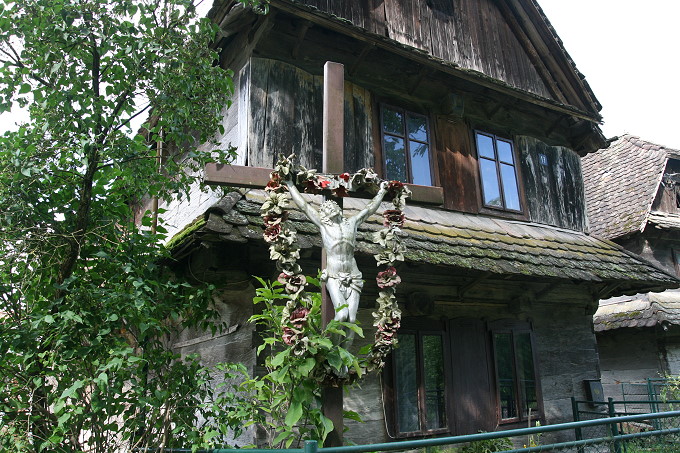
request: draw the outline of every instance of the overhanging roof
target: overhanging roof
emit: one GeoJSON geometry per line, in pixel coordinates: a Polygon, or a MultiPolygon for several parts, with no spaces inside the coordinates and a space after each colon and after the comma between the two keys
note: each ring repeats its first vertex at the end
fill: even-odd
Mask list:
{"type": "MultiPolygon", "coordinates": [[[[578,232],[541,225],[429,208],[410,206],[405,209],[406,220],[403,230],[407,262],[442,266],[463,271],[493,274],[506,278],[612,285],[607,295],[632,294],[647,291],[659,291],[680,286],[680,281],[674,276],[615,244],[578,232]]],[[[262,244],[263,221],[259,214],[266,194],[260,190],[250,190],[243,195],[237,192],[229,194],[205,213],[205,223],[184,241],[180,241],[172,248],[176,256],[186,253],[191,242],[196,240],[262,244]]],[[[317,228],[298,211],[291,209],[290,222],[298,232],[298,241],[301,248],[320,247],[321,243],[317,228]]],[[[373,215],[360,227],[357,238],[357,253],[371,255],[378,250],[371,238],[373,233],[382,228],[382,217],[373,215]]],[[[365,201],[348,197],[345,201],[345,214],[352,215],[364,206],[365,201]]]]}

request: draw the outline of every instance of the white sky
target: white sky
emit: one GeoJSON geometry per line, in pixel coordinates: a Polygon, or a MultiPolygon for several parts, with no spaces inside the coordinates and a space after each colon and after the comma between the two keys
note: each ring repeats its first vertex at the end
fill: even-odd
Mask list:
{"type": "MultiPolygon", "coordinates": [[[[606,137],[630,133],[652,142],[680,149],[680,87],[680,34],[677,28],[680,21],[680,0],[538,0],[578,68],[583,73],[603,108],[601,112],[604,118],[603,130],[606,137]]],[[[0,115],[0,132],[10,128],[18,120],[24,120],[21,112],[0,115]]],[[[207,10],[210,2],[204,1],[201,10],[207,10]]]]}
{"type": "Polygon", "coordinates": [[[603,107],[601,113],[604,118],[603,133],[608,137],[629,133],[651,142],[680,149],[680,38],[678,27],[680,20],[680,0],[537,0],[552,24],[578,68],[583,74],[603,107]]]}

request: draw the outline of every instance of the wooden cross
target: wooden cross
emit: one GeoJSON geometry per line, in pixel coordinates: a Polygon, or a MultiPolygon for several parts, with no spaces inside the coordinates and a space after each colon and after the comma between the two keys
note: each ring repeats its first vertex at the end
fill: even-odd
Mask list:
{"type": "MultiPolygon", "coordinates": [[[[324,67],[323,139],[323,164],[322,173],[342,174],[344,170],[344,65],[337,63],[327,62],[324,67]]],[[[226,185],[234,187],[264,188],[269,180],[272,169],[224,165],[208,164],[205,170],[205,182],[210,185],[226,185]]],[[[343,387],[327,387],[322,389],[322,407],[324,415],[333,421],[334,429],[326,439],[325,446],[342,446],[343,440],[343,387]]],[[[322,289],[322,317],[324,326],[335,317],[335,309],[329,296],[323,284],[322,289]]],[[[322,269],[326,268],[326,253],[322,248],[322,269]]],[[[342,199],[337,202],[342,207],[342,199]]]]}

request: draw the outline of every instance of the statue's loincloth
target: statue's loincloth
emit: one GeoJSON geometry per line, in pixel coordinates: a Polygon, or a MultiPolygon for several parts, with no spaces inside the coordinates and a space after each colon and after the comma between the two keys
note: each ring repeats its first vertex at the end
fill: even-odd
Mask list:
{"type": "Polygon", "coordinates": [[[340,291],[344,299],[348,299],[351,289],[361,294],[364,283],[361,272],[354,273],[342,272],[332,275],[328,274],[327,270],[322,270],[320,281],[325,282],[332,278],[340,284],[340,291]]]}

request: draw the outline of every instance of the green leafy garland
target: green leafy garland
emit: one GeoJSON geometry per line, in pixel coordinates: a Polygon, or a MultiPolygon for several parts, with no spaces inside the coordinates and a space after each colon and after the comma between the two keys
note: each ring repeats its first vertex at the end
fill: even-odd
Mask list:
{"type": "MultiPolygon", "coordinates": [[[[265,225],[264,238],[270,245],[270,258],[275,261],[280,272],[278,280],[284,286],[289,298],[282,314],[283,341],[292,348],[295,355],[307,354],[305,331],[311,300],[305,290],[307,280],[297,262],[300,250],[296,240],[297,233],[287,225],[288,209],[290,197],[283,181],[292,181],[307,193],[321,194],[344,197],[351,191],[363,190],[373,194],[377,193],[382,181],[372,169],[363,169],[353,174],[345,173],[338,175],[317,174],[315,170],[309,170],[301,166],[294,170],[291,156],[279,159],[265,189],[268,197],[261,209],[265,225]]],[[[401,315],[395,295],[397,285],[402,281],[394,266],[399,261],[403,261],[405,248],[398,234],[404,222],[403,209],[411,191],[400,181],[390,181],[388,187],[387,197],[392,197],[393,209],[386,210],[383,214],[384,228],[373,234],[373,242],[381,246],[380,252],[374,255],[378,266],[384,265],[384,269],[377,274],[376,280],[380,290],[377,299],[377,308],[373,313],[376,341],[359,351],[366,356],[361,359],[361,369],[354,375],[360,375],[364,372],[382,369],[387,356],[396,342],[396,333],[400,325],[401,315]]],[[[334,381],[351,379],[351,376],[333,376],[334,381]]]]}

